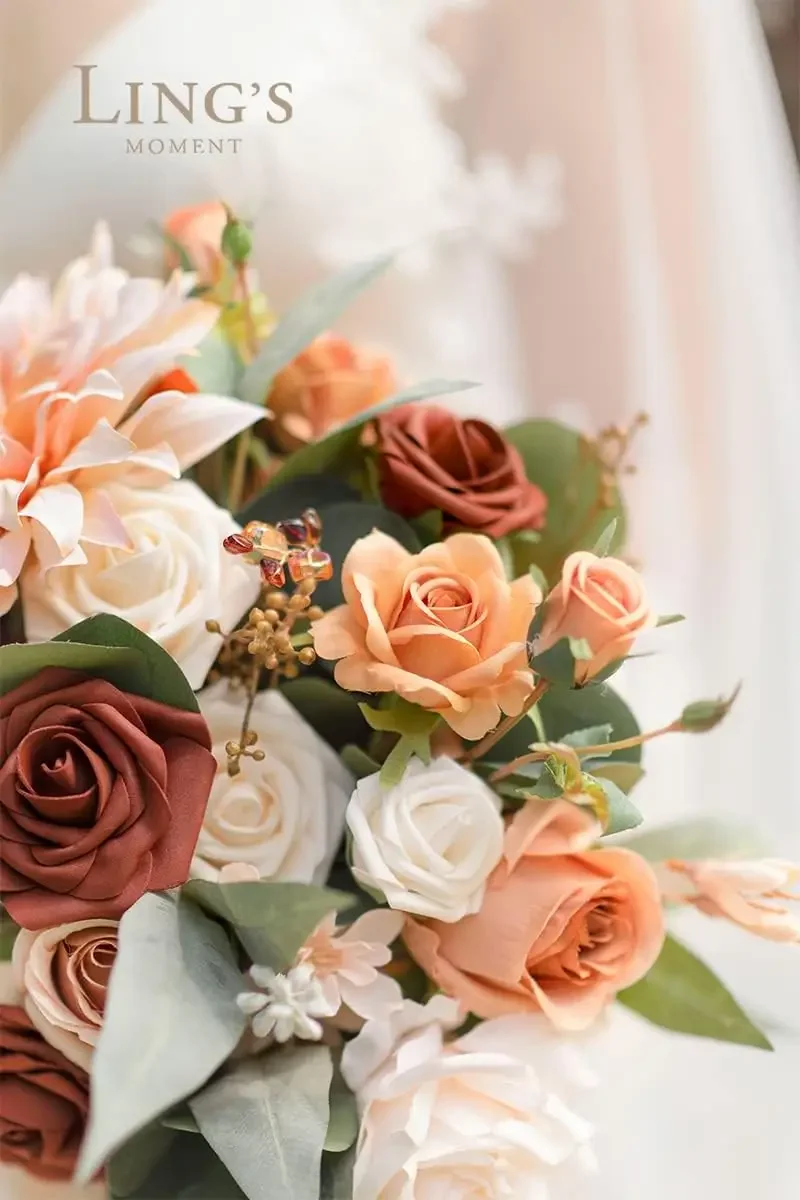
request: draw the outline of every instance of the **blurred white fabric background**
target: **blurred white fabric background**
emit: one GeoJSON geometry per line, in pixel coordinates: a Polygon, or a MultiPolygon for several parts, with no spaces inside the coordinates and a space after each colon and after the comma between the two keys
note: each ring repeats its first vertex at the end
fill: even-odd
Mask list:
{"type": "MultiPolygon", "coordinates": [[[[130,266],[130,242],[150,216],[221,193],[257,223],[258,264],[263,282],[278,306],[323,272],[378,251],[402,247],[401,266],[348,318],[348,331],[392,349],[406,374],[479,378],[485,385],[469,404],[497,421],[560,413],[592,430],[645,409],[652,419],[638,446],[639,473],[629,486],[634,555],[642,560],[657,609],[687,613],[687,623],[658,634],[659,656],[629,668],[623,685],[644,723],[661,724],[691,699],[727,691],[742,677],[746,687],[728,723],[711,737],[655,743],[638,799],[653,822],[704,814],[757,825],[765,841],[784,856],[800,858],[800,812],[789,755],[800,716],[798,516],[795,456],[800,430],[800,211],[797,170],[752,0],[292,0],[115,0],[66,6],[59,0],[5,0],[0,97],[6,139],[0,166],[0,274],[54,269],[83,248],[94,219],[107,217],[130,266]],[[75,62],[96,62],[98,112],[117,107],[124,79],[292,80],[295,117],[284,127],[245,126],[240,157],[141,157],[124,154],[124,132],[115,126],[77,126],[75,62]]],[[[604,1082],[595,1102],[603,1169],[586,1200],[749,1199],[795,1200],[800,1182],[793,1146],[800,1063],[800,959],[796,951],[757,942],[715,923],[686,919],[680,932],[707,956],[737,994],[772,1030],[780,1052],[773,1056],[670,1037],[618,1013],[592,1046],[604,1082]]],[[[21,1180],[0,1174],[0,1196],[18,1200],[21,1180]]],[[[220,133],[196,124],[195,136],[220,133]]]]}

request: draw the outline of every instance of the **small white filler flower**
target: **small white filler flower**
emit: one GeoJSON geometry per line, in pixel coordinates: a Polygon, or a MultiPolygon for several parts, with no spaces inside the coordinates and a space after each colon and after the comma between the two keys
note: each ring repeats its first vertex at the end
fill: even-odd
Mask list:
{"type": "Polygon", "coordinates": [[[330,1016],[334,1013],[311,966],[302,963],[283,974],[263,966],[252,966],[249,972],[250,979],[260,990],[240,993],[237,997],[238,1008],[249,1017],[253,1034],[261,1040],[272,1035],[279,1043],[285,1043],[293,1037],[316,1041],[322,1037],[322,1026],[317,1018],[330,1016]]]}

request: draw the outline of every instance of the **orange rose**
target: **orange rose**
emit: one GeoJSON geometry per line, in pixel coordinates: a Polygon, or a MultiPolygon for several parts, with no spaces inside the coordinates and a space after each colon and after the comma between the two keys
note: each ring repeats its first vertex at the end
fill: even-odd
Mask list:
{"type": "Polygon", "coordinates": [[[389,360],[360,350],[345,339],[329,333],[317,338],[277,375],[268,397],[268,407],[274,415],[270,432],[281,450],[290,451],[322,437],[329,429],[385,399],[396,389],[394,370],[389,360]]]}
{"type": "Polygon", "coordinates": [[[518,1012],[541,1011],[562,1031],[585,1029],[620,990],[632,985],[650,969],[660,952],[665,934],[657,877],[642,857],[623,849],[586,850],[600,829],[592,813],[562,800],[550,802],[533,799],[512,819],[507,830],[504,857],[490,878],[480,912],[452,924],[408,918],[404,934],[409,951],[438,987],[483,1019],[518,1012]]]}
{"type": "MultiPolygon", "coordinates": [[[[192,263],[192,269],[197,273],[199,285],[213,287],[220,281],[225,269],[225,262],[221,247],[222,235],[227,222],[227,211],[221,202],[216,201],[179,209],[172,212],[165,222],[164,227],[171,240],[183,249],[192,263]]],[[[181,265],[175,250],[169,248],[166,257],[166,267],[171,271],[181,265]]]]}
{"type": "Polygon", "coordinates": [[[581,551],[569,556],[564,563],[561,580],[546,599],[544,622],[536,642],[535,653],[543,653],[564,637],[586,640],[592,652],[592,658],[576,661],[575,682],[581,684],[592,678],[612,662],[628,655],[638,633],[655,625],[656,618],[649,605],[641,578],[635,570],[620,560],[581,551]]]}
{"type": "Polygon", "coordinates": [[[334,676],[342,688],[363,692],[393,692],[422,707],[439,713],[458,734],[467,739],[479,739],[499,722],[502,713],[519,715],[532,688],[532,675],[527,662],[525,638],[541,594],[529,575],[508,583],[499,554],[487,536],[461,533],[412,555],[386,534],[376,532],[354,543],[341,568],[345,604],[328,613],[313,625],[315,650],[324,659],[339,659],[334,676]]]}

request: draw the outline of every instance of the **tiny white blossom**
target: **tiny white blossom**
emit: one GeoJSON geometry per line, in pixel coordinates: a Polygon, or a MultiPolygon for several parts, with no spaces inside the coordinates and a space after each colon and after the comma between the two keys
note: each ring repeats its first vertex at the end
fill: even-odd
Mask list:
{"type": "Polygon", "coordinates": [[[263,1040],[271,1035],[281,1044],[295,1037],[308,1040],[320,1040],[323,1030],[318,1018],[334,1015],[333,1011],[311,966],[302,964],[292,968],[285,974],[277,973],[269,967],[253,966],[249,973],[254,984],[263,990],[243,992],[237,996],[237,1004],[241,1011],[251,1018],[250,1024],[253,1034],[263,1040]]]}

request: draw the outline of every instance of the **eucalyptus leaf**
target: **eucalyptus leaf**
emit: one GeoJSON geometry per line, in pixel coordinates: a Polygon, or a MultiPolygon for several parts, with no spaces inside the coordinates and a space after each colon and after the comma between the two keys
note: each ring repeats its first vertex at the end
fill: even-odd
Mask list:
{"type": "Polygon", "coordinates": [[[330,911],[346,909],[354,903],[353,895],[302,883],[261,881],[220,884],[205,881],[193,880],[184,886],[183,894],[205,909],[231,924],[242,944],[256,963],[284,971],[291,965],[300,947],[318,924],[330,911]]]}
{"type": "Polygon", "coordinates": [[[425,545],[441,541],[443,536],[443,513],[437,509],[430,509],[420,515],[409,522],[414,529],[424,546],[425,545]]]}
{"type": "Polygon", "coordinates": [[[161,1160],[168,1154],[176,1139],[175,1131],[158,1122],[154,1122],[138,1132],[118,1149],[109,1162],[106,1177],[111,1200],[123,1200],[136,1195],[161,1160]]]}
{"type": "Polygon", "coordinates": [[[772,1046],[763,1033],[758,1030],[714,973],[689,950],[669,934],[658,960],[643,979],[616,996],[620,1002],[653,1023],[676,1032],[770,1050],[772,1046]]]}
{"type": "Polygon", "coordinates": [[[281,692],[300,714],[328,744],[338,751],[345,745],[352,743],[359,745],[366,742],[368,735],[368,728],[360,710],[357,695],[340,688],[328,679],[305,674],[295,679],[281,683],[281,692]]]}
{"type": "Polygon", "coordinates": [[[343,763],[358,780],[379,772],[381,765],[359,746],[350,744],[343,747],[340,754],[343,763]]]}
{"type": "Polygon", "coordinates": [[[658,862],[672,859],[691,860],[708,858],[717,859],[734,859],[757,858],[768,854],[769,850],[762,837],[753,830],[718,820],[701,818],[696,820],[677,822],[627,837],[623,844],[651,862],[658,862]]]}
{"type": "Polygon", "coordinates": [[[360,501],[359,493],[345,481],[333,475],[299,475],[278,486],[270,486],[248,504],[246,508],[237,514],[237,520],[242,526],[253,520],[274,523],[300,514],[308,507],[316,508],[322,515],[325,509],[335,504],[360,501]]]}
{"type": "Polygon", "coordinates": [[[222,327],[218,323],[203,340],[194,353],[179,358],[176,365],[185,371],[196,386],[199,392],[227,396],[234,396],[238,394],[243,363],[232,340],[226,336],[222,327]]]}
{"type": "Polygon", "coordinates": [[[323,1153],[322,1160],[320,1191],[320,1200],[352,1200],[353,1194],[353,1182],[356,1153],[353,1147],[342,1153],[323,1153]]]}
{"type": "Polygon", "coordinates": [[[664,627],[682,622],[686,619],[684,615],[680,614],[670,614],[659,616],[656,623],[656,627],[664,627]]]}
{"type": "MultiPolygon", "coordinates": [[[[640,731],[638,724],[629,707],[611,687],[605,684],[601,686],[577,689],[553,685],[538,703],[550,741],[557,742],[576,730],[601,725],[611,725],[611,741],[619,741],[638,735],[640,731]]],[[[642,748],[638,745],[613,752],[607,762],[626,761],[638,763],[641,759],[642,748]]],[[[501,757],[497,752],[502,743],[498,743],[492,757],[501,757]]]]}
{"type": "Polygon", "coordinates": [[[359,1121],[357,1105],[355,1096],[345,1083],[337,1063],[334,1063],[329,1100],[330,1115],[324,1145],[324,1150],[339,1153],[344,1152],[355,1143],[359,1130],[359,1121]]]}
{"type": "Polygon", "coordinates": [[[600,761],[596,762],[592,759],[592,774],[597,778],[611,781],[624,793],[629,794],[644,775],[644,771],[639,764],[621,761],[600,761]]]}
{"type": "Polygon", "coordinates": [[[275,329],[263,344],[258,354],[242,373],[240,397],[254,404],[263,405],[275,378],[282,368],[287,365],[317,337],[329,329],[358,295],[382,274],[391,264],[393,255],[384,255],[351,267],[315,285],[287,310],[275,329]]]}
{"type": "Polygon", "coordinates": [[[318,1045],[291,1045],[239,1063],[189,1101],[203,1135],[250,1200],[319,1200],[321,1158],[329,1122],[329,1091],[332,1075],[331,1049],[318,1045]]]}
{"type": "Polygon", "coordinates": [[[91,1079],[91,1112],[76,1175],[77,1181],[86,1183],[124,1142],[185,1097],[198,1089],[230,1055],[244,1032],[245,1019],[235,1003],[243,981],[225,931],[188,900],[173,894],[147,893],[121,917],[119,947],[111,977],[102,1031],[94,1054],[91,1079]]]}
{"type": "Polygon", "coordinates": [[[608,818],[604,833],[609,836],[635,828],[642,824],[644,818],[639,810],[624,791],[617,786],[611,779],[598,776],[593,774],[592,778],[602,787],[608,806],[608,818]]]}
{"type": "Polygon", "coordinates": [[[348,553],[356,541],[369,535],[375,530],[385,533],[413,553],[421,550],[421,543],[411,525],[395,513],[377,504],[367,504],[359,501],[336,504],[320,509],[324,529],[323,544],[334,563],[334,575],[332,579],[318,584],[314,596],[315,603],[328,610],[342,603],[344,598],[341,581],[342,567],[348,553]]]}
{"type": "Polygon", "coordinates": [[[607,743],[611,740],[612,726],[606,723],[601,725],[592,726],[571,732],[557,739],[562,743],[577,749],[607,743]]]}
{"type": "Polygon", "coordinates": [[[544,652],[537,652],[534,639],[529,643],[532,647],[530,662],[539,677],[551,683],[557,683],[569,688],[574,683],[576,661],[569,638],[562,638],[544,652]]]}
{"type": "Polygon", "coordinates": [[[57,644],[80,643],[106,648],[125,648],[136,651],[144,660],[149,673],[148,690],[137,692],[171,707],[199,713],[199,707],[192,689],[185,676],[176,662],[162,647],[127,621],[114,615],[103,613],[88,618],[72,627],[53,640],[57,644]]]}
{"type": "Polygon", "coordinates": [[[607,473],[594,446],[577,432],[556,422],[545,420],[531,420],[507,429],[504,436],[520,451],[528,478],[544,491],[548,499],[546,523],[538,546],[530,548],[533,561],[542,568],[548,580],[554,583],[568,554],[579,549],[592,549],[613,520],[617,521],[607,551],[616,553],[625,541],[625,521],[621,501],[615,488],[608,497],[607,473]]]}
{"type": "Polygon", "coordinates": [[[150,689],[150,673],[147,663],[140,653],[127,647],[50,641],[52,642],[7,645],[0,649],[0,695],[6,694],[48,668],[53,667],[78,671],[104,679],[121,690],[148,696],[150,689]]]}
{"type": "MultiPolygon", "coordinates": [[[[165,1155],[149,1167],[149,1172],[132,1192],[124,1186],[131,1181],[132,1175],[117,1177],[124,1190],[115,1190],[114,1163],[112,1159],[110,1175],[110,1200],[249,1200],[205,1140],[196,1134],[178,1132],[165,1155]]],[[[135,1169],[135,1145],[131,1143],[132,1153],[130,1165],[135,1169]]],[[[127,1146],[119,1153],[126,1154],[127,1146]]]]}
{"type": "Polygon", "coordinates": [[[596,542],[593,548],[593,552],[596,556],[601,557],[608,555],[611,551],[612,547],[615,543],[618,520],[616,516],[603,530],[596,542]]]}

